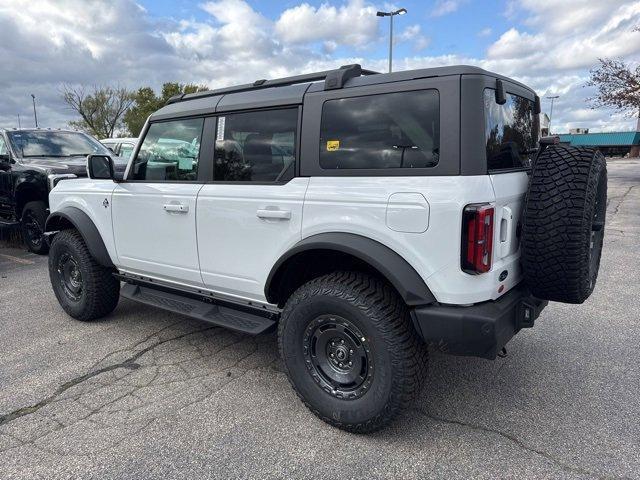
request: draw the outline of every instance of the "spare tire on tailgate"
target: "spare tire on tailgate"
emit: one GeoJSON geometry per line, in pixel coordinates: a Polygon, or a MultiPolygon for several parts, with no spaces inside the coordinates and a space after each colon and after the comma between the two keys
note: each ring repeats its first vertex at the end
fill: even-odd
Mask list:
{"type": "Polygon", "coordinates": [[[524,208],[522,231],[522,261],[525,280],[534,296],[548,300],[575,304],[584,302],[593,291],[599,268],[604,232],[607,191],[607,175],[605,159],[599,151],[589,148],[554,145],[541,152],[533,166],[524,208]]]}

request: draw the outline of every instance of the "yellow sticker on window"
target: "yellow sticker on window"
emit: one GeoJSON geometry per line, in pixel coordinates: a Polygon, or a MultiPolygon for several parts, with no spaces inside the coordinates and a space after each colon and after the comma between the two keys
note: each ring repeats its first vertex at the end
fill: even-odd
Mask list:
{"type": "Polygon", "coordinates": [[[326,150],[329,151],[334,151],[339,149],[340,147],[340,141],[338,140],[328,140],[326,144],[326,150]]]}

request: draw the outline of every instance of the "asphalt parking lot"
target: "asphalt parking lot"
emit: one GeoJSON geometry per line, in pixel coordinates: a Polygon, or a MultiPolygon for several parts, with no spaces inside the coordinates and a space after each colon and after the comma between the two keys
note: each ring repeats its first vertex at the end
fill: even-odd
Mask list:
{"type": "Polygon", "coordinates": [[[508,346],[509,357],[492,361],[432,354],[427,386],[412,410],[390,428],[370,436],[356,436],[331,428],[309,413],[296,398],[280,366],[274,336],[247,337],[123,300],[114,313],[103,321],[88,323],[73,321],[63,313],[50,289],[46,259],[15,248],[0,248],[0,479],[63,478],[342,478],[640,478],[640,160],[618,160],[609,162],[609,204],[603,259],[596,291],[584,305],[549,304],[534,329],[522,331],[508,346]]]}

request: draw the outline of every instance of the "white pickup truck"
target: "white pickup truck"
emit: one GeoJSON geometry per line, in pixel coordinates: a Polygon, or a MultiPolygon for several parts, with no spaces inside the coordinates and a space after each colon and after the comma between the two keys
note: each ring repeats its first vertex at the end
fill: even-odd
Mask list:
{"type": "Polygon", "coordinates": [[[458,66],[380,74],[350,64],[340,69],[179,96],[149,117],[123,179],[115,177],[111,157],[91,154],[86,162],[89,178],[60,181],[50,194],[51,213],[45,226],[50,244],[50,278],[59,303],[70,316],[86,322],[113,312],[121,296],[252,335],[277,329],[280,350],[288,378],[301,399],[315,414],[332,425],[354,432],[371,432],[388,424],[419,393],[427,363],[427,345],[453,354],[495,358],[519,329],[530,327],[549,300],[581,304],[594,289],[601,253],[606,202],[606,164],[600,152],[557,145],[557,138],[538,138],[539,98],[526,85],[474,67],[458,66]]]}

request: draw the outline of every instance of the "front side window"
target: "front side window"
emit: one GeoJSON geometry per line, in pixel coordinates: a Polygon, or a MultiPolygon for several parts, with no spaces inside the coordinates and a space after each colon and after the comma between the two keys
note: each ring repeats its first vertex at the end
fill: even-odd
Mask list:
{"type": "Polygon", "coordinates": [[[96,140],[80,132],[48,131],[32,130],[34,131],[23,131],[7,132],[9,140],[16,155],[23,158],[46,157],[64,157],[85,156],[92,154],[109,155],[109,150],[96,140]]]}
{"type": "Polygon", "coordinates": [[[320,166],[324,169],[358,169],[423,168],[434,167],[439,162],[439,93],[435,90],[422,90],[329,100],[323,104],[320,145],[320,166]]]}
{"type": "Polygon", "coordinates": [[[512,94],[506,94],[506,103],[500,106],[495,100],[495,90],[486,88],[484,92],[485,126],[487,166],[488,170],[507,169],[529,167],[537,150],[538,132],[538,117],[534,113],[534,101],[512,94]]]}
{"type": "Polygon", "coordinates": [[[291,179],[294,174],[296,151],[296,136],[298,116],[298,108],[289,109],[236,113],[218,117],[215,151],[214,180],[223,181],[285,182],[291,179]]]}
{"type": "Polygon", "coordinates": [[[0,155],[8,155],[8,149],[5,142],[4,138],[0,135],[0,155]]]}
{"type": "Polygon", "coordinates": [[[165,181],[193,181],[197,180],[198,163],[204,118],[183,119],[164,122],[152,123],[149,128],[132,167],[132,180],[165,181]]]}

